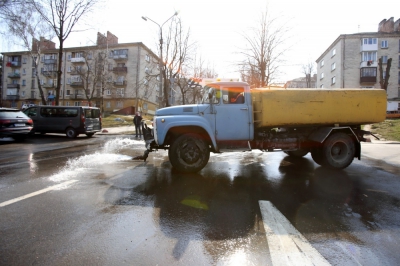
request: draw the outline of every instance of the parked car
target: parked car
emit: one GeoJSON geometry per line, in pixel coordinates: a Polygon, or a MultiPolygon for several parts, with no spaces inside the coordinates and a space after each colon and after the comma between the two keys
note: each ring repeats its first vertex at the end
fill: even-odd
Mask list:
{"type": "Polygon", "coordinates": [[[33,120],[27,116],[20,110],[12,108],[6,108],[0,107],[0,138],[11,137],[17,141],[21,141],[26,138],[33,128],[33,120]]]}
{"type": "Polygon", "coordinates": [[[33,106],[37,106],[34,104],[23,104],[21,108],[22,112],[23,111],[28,108],[33,106]]]}
{"type": "Polygon", "coordinates": [[[34,124],[33,133],[39,133],[43,134],[48,133],[65,133],[67,137],[74,138],[81,134],[85,134],[89,137],[91,137],[97,132],[101,132],[101,113],[99,108],[82,106],[34,106],[25,110],[24,113],[32,119],[34,124]]]}

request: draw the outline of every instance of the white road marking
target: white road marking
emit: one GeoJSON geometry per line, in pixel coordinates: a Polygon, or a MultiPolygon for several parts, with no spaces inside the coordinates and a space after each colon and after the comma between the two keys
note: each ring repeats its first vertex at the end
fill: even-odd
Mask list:
{"type": "Polygon", "coordinates": [[[271,256],[271,259],[274,266],[281,265],[331,265],[316,249],[314,249],[311,245],[276,208],[270,201],[259,201],[264,226],[271,256]]]}
{"type": "Polygon", "coordinates": [[[17,198],[0,203],[0,207],[4,207],[6,206],[17,202],[31,197],[36,196],[38,195],[49,191],[58,189],[76,182],[79,180],[70,180],[47,188],[31,193],[17,198]]]}

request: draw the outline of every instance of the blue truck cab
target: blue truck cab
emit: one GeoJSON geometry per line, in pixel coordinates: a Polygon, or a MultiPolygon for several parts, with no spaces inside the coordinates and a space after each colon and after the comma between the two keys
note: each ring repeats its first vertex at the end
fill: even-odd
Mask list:
{"type": "Polygon", "coordinates": [[[145,137],[147,150],[150,152],[154,149],[168,149],[170,161],[173,166],[183,172],[194,172],[199,170],[207,164],[210,152],[219,152],[229,149],[242,150],[244,149],[249,150],[247,142],[253,138],[254,132],[252,113],[252,108],[249,84],[242,82],[216,82],[203,87],[204,95],[201,103],[197,104],[167,107],[157,110],[153,122],[153,131],[152,137],[145,137]]]}

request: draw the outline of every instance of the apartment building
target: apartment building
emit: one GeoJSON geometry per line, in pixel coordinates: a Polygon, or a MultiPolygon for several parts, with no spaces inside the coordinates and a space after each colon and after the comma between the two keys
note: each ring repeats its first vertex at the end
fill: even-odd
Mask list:
{"type": "Polygon", "coordinates": [[[307,74],[307,77],[302,77],[287,81],[285,85],[285,88],[316,88],[317,74],[313,74],[312,76],[309,74],[307,74]]]}
{"type": "Polygon", "coordinates": [[[316,61],[317,65],[317,88],[380,88],[380,75],[378,63],[380,57],[382,60],[382,73],[385,78],[388,59],[392,58],[390,71],[389,84],[387,88],[388,104],[388,112],[400,110],[400,18],[396,22],[392,17],[388,20],[384,19],[379,23],[377,32],[369,32],[350,34],[341,34],[316,61]]]}
{"type": "MultiPolygon", "coordinates": [[[[154,114],[158,106],[159,81],[158,72],[158,57],[147,47],[142,43],[118,43],[118,38],[108,31],[106,36],[98,32],[96,45],[90,46],[65,48],[63,53],[61,87],[59,101],[59,105],[72,106],[89,105],[101,107],[105,113],[109,113],[119,110],[126,110],[126,114],[138,111],[150,115],[154,114]]],[[[33,41],[31,53],[27,51],[11,52],[3,52],[3,91],[2,106],[19,108],[26,103],[55,105],[55,89],[57,85],[58,59],[58,50],[53,42],[41,38],[33,41]],[[39,90],[38,79],[47,102],[43,103],[39,90]],[[34,67],[33,60],[38,61],[38,67],[34,67]]]]}

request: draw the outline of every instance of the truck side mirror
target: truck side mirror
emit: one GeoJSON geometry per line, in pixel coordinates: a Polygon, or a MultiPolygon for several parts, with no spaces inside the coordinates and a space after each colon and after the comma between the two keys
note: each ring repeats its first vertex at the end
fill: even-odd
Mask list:
{"type": "Polygon", "coordinates": [[[209,88],[208,93],[208,98],[210,101],[211,103],[215,92],[214,88],[209,88]]]}

